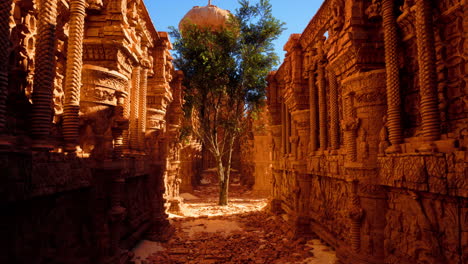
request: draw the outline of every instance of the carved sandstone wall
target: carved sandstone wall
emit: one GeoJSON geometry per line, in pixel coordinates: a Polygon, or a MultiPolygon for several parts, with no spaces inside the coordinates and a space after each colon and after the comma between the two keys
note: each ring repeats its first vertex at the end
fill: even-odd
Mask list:
{"type": "Polygon", "coordinates": [[[468,263],[468,230],[467,127],[468,116],[466,84],[468,80],[466,72],[467,2],[459,0],[425,1],[421,0],[396,1],[392,0],[326,0],[302,34],[292,35],[285,46],[287,54],[281,68],[269,75],[268,105],[272,120],[271,131],[273,138],[273,209],[286,211],[295,221],[298,234],[313,231],[336,248],[338,256],[343,263],[468,263]]]}
{"type": "Polygon", "coordinates": [[[3,180],[0,186],[0,208],[5,214],[0,221],[0,243],[5,254],[0,254],[0,263],[125,263],[129,258],[128,249],[145,236],[155,240],[165,239],[169,233],[168,222],[166,218],[166,201],[177,200],[179,189],[179,132],[182,119],[182,75],[173,69],[169,52],[171,45],[166,32],[156,32],[142,0],[13,0],[0,3],[0,168],[3,180]]]}

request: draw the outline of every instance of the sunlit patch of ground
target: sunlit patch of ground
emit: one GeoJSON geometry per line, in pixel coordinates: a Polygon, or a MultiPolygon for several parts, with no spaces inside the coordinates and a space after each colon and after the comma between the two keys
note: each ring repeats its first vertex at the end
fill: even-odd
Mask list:
{"type": "MultiPolygon", "coordinates": [[[[195,190],[189,199],[185,199],[184,204],[182,207],[182,212],[184,217],[203,217],[224,216],[240,214],[263,210],[267,205],[267,197],[257,197],[250,192],[247,188],[239,185],[231,185],[230,188],[229,204],[226,206],[218,206],[218,187],[213,185],[214,186],[206,186],[202,187],[198,190],[195,190]]],[[[179,217],[176,215],[170,215],[170,218],[179,217]]]]}
{"type": "Polygon", "coordinates": [[[181,215],[170,215],[170,220],[176,231],[174,237],[165,243],[153,243],[146,241],[134,250],[136,254],[135,263],[144,264],[201,263],[205,264],[216,263],[299,263],[322,264],[335,264],[336,260],[334,251],[316,239],[292,239],[293,235],[292,226],[284,221],[288,217],[271,215],[264,210],[267,205],[267,198],[254,195],[247,189],[238,185],[231,185],[230,190],[230,204],[226,206],[218,206],[218,190],[216,186],[205,186],[189,194],[181,194],[185,199],[181,215]]]}

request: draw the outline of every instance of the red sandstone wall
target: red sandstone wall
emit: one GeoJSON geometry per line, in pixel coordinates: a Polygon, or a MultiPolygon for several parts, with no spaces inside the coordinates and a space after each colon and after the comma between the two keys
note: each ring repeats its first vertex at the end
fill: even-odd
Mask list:
{"type": "Polygon", "coordinates": [[[336,248],[338,256],[343,263],[461,263],[468,262],[467,225],[467,158],[466,125],[467,121],[466,94],[466,56],[467,8],[465,1],[361,1],[327,0],[322,6],[302,34],[293,35],[285,46],[286,58],[280,68],[269,75],[268,105],[272,120],[273,152],[273,209],[287,212],[301,234],[313,231],[336,248]]]}
{"type": "Polygon", "coordinates": [[[113,1],[55,1],[9,0],[0,2],[0,103],[0,167],[3,183],[0,187],[0,207],[5,213],[0,221],[0,244],[3,248],[0,263],[122,263],[129,260],[128,250],[144,237],[155,240],[163,240],[168,233],[163,195],[170,193],[171,198],[178,195],[178,184],[171,184],[167,191],[164,184],[170,180],[177,183],[179,154],[175,146],[169,151],[162,147],[177,143],[181,116],[181,77],[173,68],[169,51],[171,45],[166,32],[156,32],[142,1],[129,1],[126,6],[113,1]],[[75,16],[70,16],[70,8],[76,8],[75,16]]]}

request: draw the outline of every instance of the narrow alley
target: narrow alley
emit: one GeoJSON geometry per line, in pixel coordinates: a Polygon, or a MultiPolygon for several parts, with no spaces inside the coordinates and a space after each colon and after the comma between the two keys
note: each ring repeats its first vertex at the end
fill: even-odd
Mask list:
{"type": "Polygon", "coordinates": [[[288,220],[287,215],[272,215],[266,211],[268,201],[266,197],[259,196],[239,184],[231,184],[230,189],[230,204],[226,206],[217,206],[218,189],[216,185],[203,186],[193,192],[181,194],[185,201],[182,210],[183,216],[171,214],[169,218],[176,230],[174,236],[167,242],[161,243],[146,241],[141,242],[134,250],[135,255],[134,260],[136,264],[183,263],[300,263],[323,264],[334,264],[336,260],[334,251],[315,237],[294,239],[294,233],[290,225],[285,224],[288,220]]]}
{"type": "Polygon", "coordinates": [[[240,0],[230,1],[208,0],[151,1],[147,0],[0,0],[0,240],[0,264],[204,264],[221,263],[258,264],[468,264],[468,0],[240,0]]]}

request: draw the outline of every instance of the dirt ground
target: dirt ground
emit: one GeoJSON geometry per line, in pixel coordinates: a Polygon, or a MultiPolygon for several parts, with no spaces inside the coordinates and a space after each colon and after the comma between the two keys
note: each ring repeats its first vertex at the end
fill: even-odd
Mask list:
{"type": "Polygon", "coordinates": [[[176,231],[174,236],[167,243],[159,243],[144,241],[134,249],[135,256],[134,260],[136,264],[150,264],[201,263],[205,264],[216,263],[282,263],[336,264],[335,252],[317,239],[293,239],[293,231],[287,223],[288,218],[284,215],[277,216],[269,214],[266,209],[268,201],[266,197],[260,197],[239,185],[231,185],[230,190],[230,204],[226,206],[217,206],[217,197],[218,191],[216,186],[205,186],[191,193],[180,194],[185,198],[182,210],[183,216],[177,215],[170,215],[170,219],[176,231]]]}

